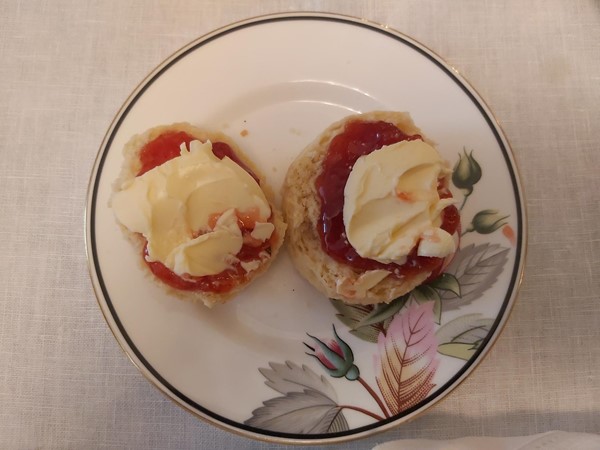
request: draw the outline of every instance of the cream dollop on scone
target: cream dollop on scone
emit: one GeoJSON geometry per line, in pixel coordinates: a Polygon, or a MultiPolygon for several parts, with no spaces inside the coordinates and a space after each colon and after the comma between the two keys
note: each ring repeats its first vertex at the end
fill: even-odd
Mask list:
{"type": "Polygon", "coordinates": [[[268,267],[280,247],[286,227],[264,189],[264,185],[234,143],[220,134],[208,133],[186,124],[176,124],[171,126],[154,128],[141,137],[134,138],[126,148],[126,167],[111,199],[111,205],[117,220],[131,237],[143,247],[144,261],[156,279],[168,286],[181,297],[202,301],[208,306],[226,301],[268,267]]]}
{"type": "Polygon", "coordinates": [[[344,192],[343,220],[348,241],[361,257],[384,263],[404,264],[411,251],[418,245],[417,256],[445,257],[455,252],[455,243],[451,235],[441,228],[443,209],[455,203],[452,198],[440,199],[437,187],[439,179],[448,175],[450,171],[445,162],[431,145],[420,140],[400,142],[383,147],[359,158],[355,163],[347,180],[344,192]]]}
{"type": "Polygon", "coordinates": [[[330,297],[353,303],[367,304],[388,302],[441,273],[445,262],[455,253],[458,239],[459,216],[448,188],[449,167],[431,143],[425,138],[406,113],[375,112],[349,117],[331,126],[303,151],[289,169],[285,182],[284,211],[289,226],[290,252],[297,268],[316,287],[330,297]]]}

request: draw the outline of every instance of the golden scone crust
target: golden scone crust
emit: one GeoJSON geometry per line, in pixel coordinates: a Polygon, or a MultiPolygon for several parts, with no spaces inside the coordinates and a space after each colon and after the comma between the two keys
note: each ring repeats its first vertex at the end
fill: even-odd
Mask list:
{"type": "MultiPolygon", "coordinates": [[[[233,140],[219,132],[204,130],[188,123],[176,123],[169,125],[163,125],[154,127],[141,134],[133,136],[124,147],[123,152],[124,161],[118,178],[113,185],[113,193],[119,192],[126,183],[135,178],[141,167],[139,155],[142,148],[149,142],[166,132],[186,132],[201,141],[222,142],[228,144],[241,161],[256,174],[260,181],[260,185],[271,207],[272,213],[272,221],[275,227],[271,243],[271,255],[259,267],[248,274],[247,279],[226,293],[218,293],[195,291],[186,291],[173,288],[164,283],[152,273],[140,256],[140,263],[146,275],[172,295],[184,300],[196,302],[200,301],[209,307],[226,302],[231,299],[256,278],[267,271],[269,267],[276,257],[283,242],[286,230],[286,226],[281,213],[274,203],[274,196],[272,190],[266,185],[264,176],[233,140]]],[[[121,225],[122,230],[135,247],[141,257],[145,243],[143,236],[131,232],[121,225]]]]}
{"type": "Polygon", "coordinates": [[[288,169],[283,190],[283,210],[288,229],[288,249],[296,268],[311,284],[328,297],[354,304],[366,304],[387,303],[419,286],[429,277],[430,271],[401,279],[389,276],[366,290],[356,288],[362,279],[359,279],[364,272],[336,261],[323,251],[317,227],[321,206],[315,182],[323,169],[323,163],[331,140],[343,131],[346,124],[354,120],[367,121],[384,121],[393,124],[406,134],[420,134],[428,143],[432,144],[414,124],[409,114],[402,112],[376,111],[349,116],[331,125],[303,150],[288,169]]]}

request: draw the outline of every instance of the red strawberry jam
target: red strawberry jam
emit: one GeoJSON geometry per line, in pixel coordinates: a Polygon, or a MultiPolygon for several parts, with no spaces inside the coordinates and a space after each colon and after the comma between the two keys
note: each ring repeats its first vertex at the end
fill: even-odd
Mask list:
{"type": "MultiPolygon", "coordinates": [[[[444,258],[418,256],[416,246],[408,256],[406,262],[401,265],[393,263],[386,264],[359,256],[346,237],[343,219],[344,189],[351,171],[358,158],[381,148],[401,141],[422,140],[421,135],[407,135],[394,125],[383,121],[373,122],[352,121],[348,123],[343,131],[331,140],[323,165],[323,170],[316,180],[316,185],[321,204],[321,214],[318,221],[318,229],[323,250],[335,260],[361,271],[381,269],[389,271],[398,278],[407,277],[423,272],[432,272],[430,279],[440,274],[444,258]]],[[[457,208],[452,205],[444,208],[441,228],[453,235],[460,225],[460,218],[457,208]]],[[[452,197],[445,181],[440,180],[438,187],[440,198],[448,198],[452,197]]]]}
{"type": "MultiPolygon", "coordinates": [[[[200,276],[179,276],[159,261],[151,262],[146,261],[147,251],[147,243],[144,247],[144,260],[154,275],[168,285],[178,290],[224,293],[229,291],[247,279],[247,274],[240,263],[260,259],[260,253],[265,252],[270,253],[272,237],[264,242],[258,242],[250,236],[255,224],[255,219],[246,215],[238,214],[238,223],[245,242],[236,257],[241,261],[236,263],[230,268],[216,275],[200,276]]],[[[139,157],[141,164],[141,168],[137,175],[138,176],[180,155],[180,145],[185,142],[187,146],[196,138],[185,132],[167,131],[145,145],[140,152],[139,157]]],[[[245,170],[259,183],[258,177],[241,161],[228,144],[221,142],[213,142],[212,152],[220,159],[228,157],[245,170]]],[[[216,222],[217,214],[212,222],[216,222]]]]}

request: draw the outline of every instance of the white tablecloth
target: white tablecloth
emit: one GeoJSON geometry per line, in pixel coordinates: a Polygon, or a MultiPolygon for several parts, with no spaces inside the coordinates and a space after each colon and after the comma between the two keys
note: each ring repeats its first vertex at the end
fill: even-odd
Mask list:
{"type": "Polygon", "coordinates": [[[234,436],[202,422],[167,399],[143,378],[122,352],[102,318],[89,281],[84,245],[83,218],[88,179],[98,147],[116,111],[135,86],[163,59],[195,37],[236,20],[267,13],[296,10],[330,11],[364,17],[405,32],[439,53],[474,85],[491,106],[512,144],[524,183],[529,219],[529,252],[520,297],[502,336],[479,368],[443,402],[413,422],[384,434],[343,446],[360,449],[401,437],[445,439],[473,435],[511,436],[554,430],[600,432],[600,148],[600,4],[596,1],[486,1],[232,0],[74,1],[15,0],[0,2],[0,331],[0,448],[146,448],[267,449],[279,447],[234,436]]]}

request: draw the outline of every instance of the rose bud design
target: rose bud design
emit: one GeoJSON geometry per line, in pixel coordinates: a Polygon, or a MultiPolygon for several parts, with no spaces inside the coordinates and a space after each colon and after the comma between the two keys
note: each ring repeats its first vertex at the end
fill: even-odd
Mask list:
{"type": "Polygon", "coordinates": [[[475,215],[466,231],[468,232],[475,231],[481,234],[489,234],[506,225],[505,219],[509,217],[509,215],[503,216],[496,210],[487,209],[489,210],[482,210],[475,215]]]}
{"type": "Polygon", "coordinates": [[[463,149],[464,155],[459,155],[459,160],[454,167],[452,175],[452,182],[456,187],[465,191],[465,195],[468,196],[472,193],[474,185],[481,179],[482,171],[480,166],[472,155],[472,151],[468,155],[463,149]]]}
{"type": "Polygon", "coordinates": [[[308,355],[316,358],[331,376],[337,378],[344,377],[350,381],[357,380],[360,374],[358,367],[354,363],[354,356],[352,351],[348,344],[339,337],[334,326],[333,327],[334,339],[326,343],[309,334],[307,335],[313,339],[316,345],[314,347],[308,344],[304,343],[305,346],[310,349],[312,353],[305,353],[308,355]]]}

